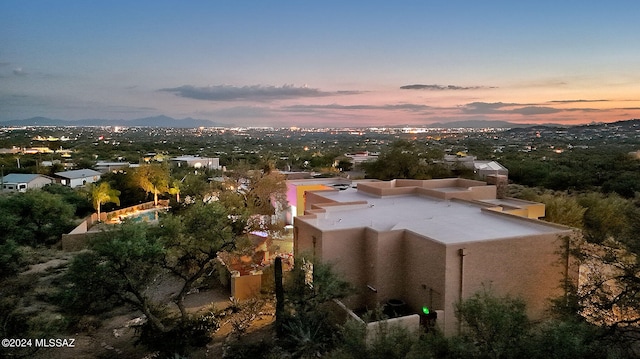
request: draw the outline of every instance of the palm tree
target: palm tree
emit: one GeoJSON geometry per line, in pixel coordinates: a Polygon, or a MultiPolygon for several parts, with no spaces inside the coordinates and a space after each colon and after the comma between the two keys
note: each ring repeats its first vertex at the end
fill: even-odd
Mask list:
{"type": "Polygon", "coordinates": [[[101,205],[107,203],[115,203],[116,205],[120,205],[119,194],[120,196],[120,191],[111,188],[110,184],[107,182],[103,182],[98,185],[92,184],[90,191],[93,204],[94,207],[97,211],[98,216],[98,220],[100,220],[101,209],[101,205]]]}
{"type": "Polygon", "coordinates": [[[174,195],[176,195],[176,202],[180,203],[180,194],[181,190],[180,189],[181,181],[177,180],[174,179],[171,183],[170,187],[168,189],[169,194],[174,195]]]}

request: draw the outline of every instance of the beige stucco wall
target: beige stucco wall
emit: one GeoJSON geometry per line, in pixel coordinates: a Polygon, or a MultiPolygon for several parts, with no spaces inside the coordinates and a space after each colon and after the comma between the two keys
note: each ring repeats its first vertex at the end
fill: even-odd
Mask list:
{"type": "Polygon", "coordinates": [[[359,191],[378,196],[417,194],[426,195],[441,199],[447,199],[456,198],[469,200],[492,199],[496,197],[496,186],[488,185],[484,182],[458,178],[446,178],[448,179],[424,180],[410,180],[400,179],[383,182],[376,182],[363,184],[359,184],[358,189],[359,191]],[[439,188],[457,188],[461,189],[458,191],[440,191],[439,188]]]}
{"type": "MultiPolygon", "coordinates": [[[[561,241],[557,233],[544,235],[468,243],[448,246],[446,253],[446,281],[444,309],[445,313],[445,334],[454,334],[457,330],[457,321],[454,315],[448,315],[455,313],[455,303],[460,302],[460,291],[462,286],[462,298],[467,298],[483,288],[489,288],[498,295],[509,295],[523,298],[527,304],[527,313],[533,320],[540,319],[545,315],[550,303],[549,299],[563,294],[560,285],[565,273],[564,262],[558,252],[561,247],[561,241]],[[463,273],[461,278],[461,261],[463,261],[463,273]],[[460,250],[464,250],[464,258],[460,254],[460,250]]],[[[577,267],[569,270],[576,271],[577,267]]]]}
{"type": "Polygon", "coordinates": [[[365,246],[366,250],[366,265],[367,281],[366,285],[372,288],[364,286],[366,308],[372,310],[378,306],[393,298],[402,298],[401,293],[404,281],[402,269],[403,255],[404,251],[402,238],[404,231],[400,230],[380,232],[372,229],[367,229],[365,246]]]}
{"type": "Polygon", "coordinates": [[[261,290],[262,280],[262,273],[256,273],[256,274],[237,276],[232,275],[230,280],[231,284],[231,294],[235,299],[240,300],[246,300],[251,298],[255,298],[259,296],[261,290]]]}
{"type": "Polygon", "coordinates": [[[404,253],[402,262],[403,266],[403,299],[413,310],[418,311],[425,305],[432,309],[444,309],[445,280],[446,258],[446,245],[421,236],[409,231],[405,231],[404,236],[404,253]]]}

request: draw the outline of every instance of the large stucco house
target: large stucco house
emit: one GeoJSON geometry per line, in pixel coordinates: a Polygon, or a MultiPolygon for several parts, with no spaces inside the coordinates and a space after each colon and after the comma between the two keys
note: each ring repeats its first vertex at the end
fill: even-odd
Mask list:
{"type": "Polygon", "coordinates": [[[352,309],[373,309],[391,299],[399,299],[415,312],[426,306],[438,312],[438,325],[448,334],[456,333],[459,328],[455,315],[455,303],[488,286],[498,294],[518,296],[526,300],[529,315],[535,319],[543,316],[551,298],[562,295],[560,284],[565,277],[577,281],[577,267],[564,260],[560,252],[562,238],[573,235],[573,229],[539,220],[544,214],[544,204],[496,197],[496,186],[484,182],[454,178],[441,180],[400,180],[359,183],[343,190],[309,188],[304,194],[304,214],[294,219],[294,252],[296,256],[307,253],[322,261],[333,263],[335,270],[356,287],[357,293],[346,299],[345,304],[352,309]]]}

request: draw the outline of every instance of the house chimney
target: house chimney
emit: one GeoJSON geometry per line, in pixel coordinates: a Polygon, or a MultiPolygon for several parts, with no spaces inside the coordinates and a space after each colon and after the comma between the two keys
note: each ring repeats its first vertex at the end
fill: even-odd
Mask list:
{"type": "Polygon", "coordinates": [[[496,198],[500,199],[505,198],[507,194],[508,178],[506,175],[500,175],[496,174],[494,175],[487,175],[486,180],[487,184],[494,185],[496,186],[496,198]]]}

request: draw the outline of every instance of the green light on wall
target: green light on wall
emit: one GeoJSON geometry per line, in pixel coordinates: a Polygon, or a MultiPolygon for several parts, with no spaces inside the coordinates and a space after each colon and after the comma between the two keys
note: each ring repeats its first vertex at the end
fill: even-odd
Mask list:
{"type": "Polygon", "coordinates": [[[423,306],[422,308],[422,312],[426,315],[428,315],[430,313],[430,309],[426,306],[423,306]]]}

